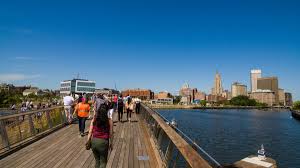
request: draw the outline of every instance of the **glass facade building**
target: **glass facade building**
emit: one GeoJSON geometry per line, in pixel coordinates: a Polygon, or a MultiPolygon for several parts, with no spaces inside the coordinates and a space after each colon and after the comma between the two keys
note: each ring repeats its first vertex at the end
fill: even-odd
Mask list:
{"type": "Polygon", "coordinates": [[[70,94],[83,94],[81,93],[91,94],[95,92],[96,83],[93,81],[82,79],[75,79],[71,80],[68,80],[61,82],[60,87],[60,93],[62,96],[70,94]]]}

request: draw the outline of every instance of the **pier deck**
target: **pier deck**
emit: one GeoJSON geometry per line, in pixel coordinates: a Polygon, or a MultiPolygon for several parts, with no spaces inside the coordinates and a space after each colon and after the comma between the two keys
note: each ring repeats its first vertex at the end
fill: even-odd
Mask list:
{"type": "MultiPolygon", "coordinates": [[[[15,167],[24,168],[31,167],[48,168],[65,167],[63,168],[74,167],[83,168],[94,167],[94,158],[91,150],[87,151],[85,148],[86,137],[83,138],[78,135],[78,124],[72,124],[61,129],[18,151],[0,160],[0,168],[10,168],[15,167]]],[[[128,122],[121,123],[117,122],[117,115],[114,113],[114,132],[115,136],[113,146],[113,150],[110,152],[107,167],[125,167],[136,168],[140,167],[144,168],[159,167],[161,166],[161,161],[157,154],[156,150],[151,143],[150,136],[146,130],[144,123],[140,121],[139,117],[134,112],[131,124],[128,122]]]]}

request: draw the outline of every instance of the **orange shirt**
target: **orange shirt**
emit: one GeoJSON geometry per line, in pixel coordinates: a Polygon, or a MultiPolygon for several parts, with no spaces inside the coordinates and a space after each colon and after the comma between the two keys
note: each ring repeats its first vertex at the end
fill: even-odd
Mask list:
{"type": "Polygon", "coordinates": [[[78,114],[79,117],[89,117],[90,105],[86,103],[81,103],[83,102],[79,103],[77,106],[78,114]]]}

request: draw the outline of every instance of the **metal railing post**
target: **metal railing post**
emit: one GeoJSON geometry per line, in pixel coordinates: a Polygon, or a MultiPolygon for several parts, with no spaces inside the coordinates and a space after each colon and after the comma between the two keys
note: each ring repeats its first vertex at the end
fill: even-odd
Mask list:
{"type": "Polygon", "coordinates": [[[0,120],[0,129],[2,141],[3,146],[8,150],[10,149],[10,145],[8,137],[6,130],[4,121],[2,120],[0,120]]]}

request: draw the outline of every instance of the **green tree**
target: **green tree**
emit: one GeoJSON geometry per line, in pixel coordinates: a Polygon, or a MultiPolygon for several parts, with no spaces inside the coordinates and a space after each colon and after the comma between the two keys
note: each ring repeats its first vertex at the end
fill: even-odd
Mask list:
{"type": "Polygon", "coordinates": [[[300,101],[295,101],[293,104],[293,109],[300,110],[300,101]]]}
{"type": "Polygon", "coordinates": [[[235,97],[230,100],[230,104],[236,106],[256,106],[257,104],[256,100],[252,99],[248,99],[250,98],[247,96],[241,96],[243,95],[235,97]]]}
{"type": "Polygon", "coordinates": [[[201,99],[200,104],[202,107],[206,107],[207,101],[206,100],[202,100],[201,99]]]}
{"type": "Polygon", "coordinates": [[[181,100],[182,97],[180,96],[175,96],[174,99],[174,104],[179,104],[181,100]]]}

